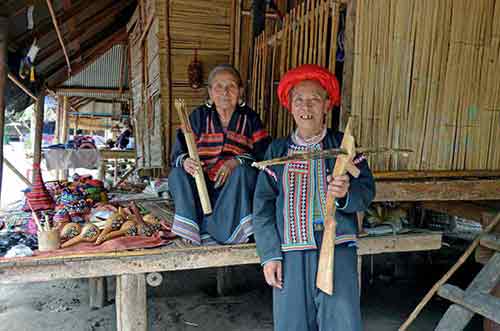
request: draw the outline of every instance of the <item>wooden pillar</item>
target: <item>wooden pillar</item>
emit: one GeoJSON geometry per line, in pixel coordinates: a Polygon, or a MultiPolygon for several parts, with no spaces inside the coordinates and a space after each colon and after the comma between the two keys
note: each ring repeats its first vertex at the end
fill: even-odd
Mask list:
{"type": "Polygon", "coordinates": [[[89,278],[89,304],[90,308],[101,308],[105,306],[107,302],[107,282],[105,277],[100,277],[96,278],[89,278]]]}
{"type": "Polygon", "coordinates": [[[61,134],[62,118],[63,98],[62,96],[57,96],[57,106],[56,117],[54,135],[54,143],[61,143],[61,134]]]}
{"type": "Polygon", "coordinates": [[[145,274],[124,274],[116,277],[116,305],[117,327],[117,331],[147,331],[147,310],[146,279],[145,274]]]}
{"type": "Polygon", "coordinates": [[[4,155],[3,150],[4,139],[5,106],[6,108],[5,99],[6,81],[8,69],[6,65],[7,61],[7,41],[8,17],[0,17],[0,202],[1,200],[2,181],[3,175],[3,159],[4,155]]]}
{"type": "MultiPolygon", "coordinates": [[[[44,115],[44,108],[45,94],[46,92],[44,88],[42,88],[35,106],[35,124],[34,128],[33,152],[33,163],[41,163],[41,150],[43,129],[44,115]]],[[[34,174],[32,174],[32,182],[34,182],[34,174]]]]}
{"type": "MultiPolygon", "coordinates": [[[[59,143],[61,143],[66,144],[68,140],[69,126],[69,99],[67,96],[63,96],[62,99],[62,108],[60,132],[60,139],[59,143]]],[[[61,179],[67,179],[70,172],[66,169],[61,171],[61,173],[59,177],[61,179]]]]}
{"type": "Polygon", "coordinates": [[[231,289],[232,285],[232,270],[228,267],[221,267],[217,269],[217,294],[220,296],[224,296],[228,294],[231,289]]]}

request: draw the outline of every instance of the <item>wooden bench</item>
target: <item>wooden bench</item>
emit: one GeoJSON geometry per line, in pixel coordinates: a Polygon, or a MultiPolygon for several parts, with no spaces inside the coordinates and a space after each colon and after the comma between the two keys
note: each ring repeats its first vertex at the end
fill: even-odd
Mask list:
{"type": "MultiPolygon", "coordinates": [[[[0,261],[0,283],[5,284],[50,281],[54,280],[116,276],[117,282],[116,297],[117,327],[119,331],[136,331],[147,330],[146,274],[154,272],[159,272],[222,267],[250,264],[258,264],[259,260],[253,243],[245,245],[198,247],[175,249],[167,247],[156,249],[86,254],[66,256],[35,258],[19,258],[0,261]]],[[[373,254],[430,250],[440,249],[441,245],[441,234],[434,232],[360,238],[359,243],[358,256],[373,254]]]]}

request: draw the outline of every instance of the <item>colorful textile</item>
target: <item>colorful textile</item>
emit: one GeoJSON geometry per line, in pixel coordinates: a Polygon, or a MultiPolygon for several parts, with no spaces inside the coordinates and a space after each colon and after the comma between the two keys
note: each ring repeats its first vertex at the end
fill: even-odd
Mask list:
{"type": "Polygon", "coordinates": [[[277,92],[281,105],[288,110],[290,106],[289,95],[294,86],[303,81],[310,80],[317,81],[325,90],[328,93],[330,102],[330,108],[334,106],[340,105],[340,87],[335,75],[326,69],[318,65],[312,64],[305,64],[289,71],[283,76],[278,86],[277,92]]]}
{"type": "Polygon", "coordinates": [[[203,215],[194,179],[181,168],[172,168],[169,178],[169,189],[174,200],[175,212],[172,233],[191,241],[198,246],[210,240],[203,240],[209,237],[222,244],[232,244],[245,243],[253,233],[252,220],[252,202],[257,175],[257,170],[243,164],[235,169],[222,188],[216,189],[211,181],[207,181],[207,186],[211,200],[213,212],[209,215],[203,215]]]}
{"type": "Polygon", "coordinates": [[[28,207],[34,211],[51,209],[54,207],[54,203],[44,184],[41,172],[40,165],[36,163],[33,166],[34,179],[31,191],[26,193],[25,194],[27,201],[28,207]]]}

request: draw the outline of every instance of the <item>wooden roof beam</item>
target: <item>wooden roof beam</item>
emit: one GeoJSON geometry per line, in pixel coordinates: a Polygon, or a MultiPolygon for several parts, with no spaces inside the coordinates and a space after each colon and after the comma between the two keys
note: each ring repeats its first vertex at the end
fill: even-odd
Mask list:
{"type": "Polygon", "coordinates": [[[52,20],[55,29],[62,49],[64,54],[67,65],[68,71],[68,77],[72,76],[71,75],[71,65],[68,54],[66,48],[57,20],[54,9],[53,8],[51,0],[46,0],[47,4],[52,20]]]}
{"type": "MultiPolygon", "coordinates": [[[[89,65],[93,63],[98,57],[102,55],[115,45],[119,43],[125,43],[128,37],[125,26],[117,31],[99,42],[92,48],[82,52],[82,56],[83,60],[81,64],[77,65],[73,68],[73,75],[76,75],[89,65]]],[[[47,76],[47,82],[52,86],[57,86],[61,84],[66,79],[64,76],[64,63],[47,76]]]]}
{"type": "MultiPolygon", "coordinates": [[[[116,19],[116,15],[123,11],[132,2],[129,0],[127,1],[123,0],[103,9],[100,13],[87,20],[80,23],[78,29],[73,33],[65,35],[66,40],[75,40],[76,38],[80,38],[86,41],[93,36],[97,35],[101,31],[106,30],[102,27],[108,27],[112,25],[116,19]]],[[[47,63],[53,63],[55,57],[59,58],[60,48],[56,44],[51,47],[48,47],[40,52],[37,57],[38,61],[35,64],[43,67],[47,63]]],[[[70,54],[72,61],[75,56],[74,54],[70,54]]],[[[81,53],[77,56],[83,61],[81,53]]]]}
{"type": "Polygon", "coordinates": [[[85,101],[78,105],[77,110],[78,108],[78,111],[84,106],[92,102],[93,100],[94,102],[94,100],[90,98],[86,98],[85,101]]]}
{"type": "MultiPolygon", "coordinates": [[[[80,50],[81,46],[80,42],[80,38],[78,35],[74,40],[70,40],[69,44],[69,48],[73,50],[76,55],[76,62],[81,62],[81,57],[80,50]]],[[[73,32],[74,34],[77,29],[77,23],[78,23],[74,16],[68,20],[68,29],[71,35],[73,32]]],[[[63,7],[64,11],[67,11],[71,9],[72,4],[72,0],[63,0],[63,7]]]]}
{"type": "MultiPolygon", "coordinates": [[[[46,35],[52,31],[52,22],[51,17],[49,17],[35,25],[34,30],[26,31],[19,35],[15,36],[12,39],[11,43],[13,43],[15,48],[26,47],[32,40],[34,35],[39,39],[46,35]]],[[[61,26],[64,26],[68,21],[68,20],[81,13],[85,11],[91,11],[97,13],[102,9],[103,3],[109,3],[109,1],[101,0],[99,1],[92,1],[89,5],[89,1],[79,1],[78,4],[74,5],[67,11],[60,11],[56,13],[57,19],[61,26]]]]}

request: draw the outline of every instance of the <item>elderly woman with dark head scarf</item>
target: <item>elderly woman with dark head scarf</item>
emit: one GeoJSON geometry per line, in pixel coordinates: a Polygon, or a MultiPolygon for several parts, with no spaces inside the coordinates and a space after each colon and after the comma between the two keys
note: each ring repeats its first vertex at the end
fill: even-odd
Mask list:
{"type": "MultiPolygon", "coordinates": [[[[374,180],[363,155],[357,155],[354,162],[361,172],[357,179],[346,175],[333,177],[330,173],[336,160],[322,159],[296,161],[283,165],[274,165],[259,174],[254,200],[254,226],[257,249],[260,256],[266,282],[273,287],[274,313],[274,330],[279,331],[291,331],[342,330],[361,331],[361,321],[357,269],[356,238],[356,212],[366,209],[374,196],[374,180]],[[334,277],[335,293],[331,296],[320,291],[315,283],[323,231],[323,222],[326,216],[326,196],[328,192],[336,199],[337,209],[336,216],[337,224],[334,277]]],[[[296,124],[296,130],[287,137],[273,141],[267,151],[265,160],[300,153],[340,147],[343,134],[326,128],[325,119],[328,112],[340,102],[339,85],[334,75],[318,65],[303,65],[286,73],[278,86],[278,96],[282,105],[290,111],[296,124]]]]}
{"type": "Polygon", "coordinates": [[[175,207],[175,214],[172,232],[196,245],[205,244],[215,241],[219,243],[232,244],[246,242],[253,233],[252,222],[252,201],[257,175],[256,170],[250,167],[251,163],[262,158],[270,140],[257,114],[245,104],[242,97],[243,87],[239,72],[233,66],[225,64],[215,67],[210,73],[208,79],[209,101],[194,110],[188,118],[196,138],[196,142],[201,164],[188,157],[187,148],[182,132],[178,133],[172,156],[172,170],[169,176],[169,189],[174,199],[175,207]],[[193,177],[198,167],[202,167],[205,176],[213,210],[212,214],[203,216],[193,177]]]}

